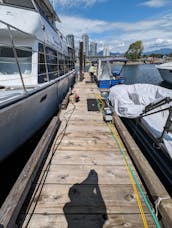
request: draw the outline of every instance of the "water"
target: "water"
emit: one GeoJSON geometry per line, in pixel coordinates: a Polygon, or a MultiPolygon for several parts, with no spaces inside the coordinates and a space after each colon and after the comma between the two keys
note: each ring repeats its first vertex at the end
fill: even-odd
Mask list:
{"type": "Polygon", "coordinates": [[[125,77],[125,84],[131,84],[140,83],[159,85],[167,88],[172,89],[172,85],[163,81],[159,72],[156,68],[154,64],[140,64],[138,65],[127,65],[123,67],[121,74],[122,75],[125,77]]]}
{"type": "Polygon", "coordinates": [[[19,148],[9,157],[7,159],[0,163],[0,208],[4,201],[18,177],[34,150],[44,132],[47,126],[47,124],[44,125],[34,136],[19,148]]]}
{"type": "MultiPolygon", "coordinates": [[[[122,67],[121,65],[116,65],[112,66],[112,71],[120,71],[121,69],[122,68],[121,75],[125,77],[125,84],[132,84],[139,83],[144,84],[142,83],[148,84],[152,84],[157,85],[171,89],[172,89],[172,84],[170,84],[168,83],[163,81],[159,72],[155,66],[155,64],[143,64],[129,65],[129,64],[122,67]]],[[[90,66],[86,66],[86,71],[88,71],[89,67],[90,66]]],[[[79,71],[79,68],[76,69],[79,71]]]]}

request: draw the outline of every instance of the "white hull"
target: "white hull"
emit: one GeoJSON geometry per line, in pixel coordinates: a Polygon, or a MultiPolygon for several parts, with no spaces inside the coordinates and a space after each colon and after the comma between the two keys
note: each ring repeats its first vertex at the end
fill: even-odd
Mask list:
{"type": "Polygon", "coordinates": [[[163,80],[167,82],[172,84],[172,62],[166,62],[168,63],[164,63],[156,66],[159,71],[161,76],[163,80]]]}
{"type": "Polygon", "coordinates": [[[0,161],[4,160],[8,156],[16,149],[26,141],[48,121],[58,109],[58,106],[64,97],[68,90],[74,82],[75,72],[72,73],[55,82],[47,84],[45,88],[38,87],[37,91],[33,92],[26,97],[18,101],[13,101],[13,103],[4,107],[0,109],[0,133],[1,131],[0,138],[0,161]]]}
{"type": "Polygon", "coordinates": [[[166,69],[158,69],[160,73],[163,80],[172,84],[172,70],[166,69]]]}

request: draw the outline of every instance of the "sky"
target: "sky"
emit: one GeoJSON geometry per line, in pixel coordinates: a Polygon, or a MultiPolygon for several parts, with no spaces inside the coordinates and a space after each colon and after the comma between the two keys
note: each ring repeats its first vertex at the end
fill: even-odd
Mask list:
{"type": "Polygon", "coordinates": [[[57,25],[60,31],[65,35],[70,34],[74,34],[77,47],[78,45],[83,33],[87,33],[89,35],[90,41],[97,42],[99,51],[103,49],[105,45],[108,46],[109,50],[113,52],[119,52],[121,53],[126,52],[130,44],[138,40],[143,41],[144,51],[151,51],[163,48],[172,48],[172,0],[51,0],[54,4],[55,9],[62,22],[57,25]]]}

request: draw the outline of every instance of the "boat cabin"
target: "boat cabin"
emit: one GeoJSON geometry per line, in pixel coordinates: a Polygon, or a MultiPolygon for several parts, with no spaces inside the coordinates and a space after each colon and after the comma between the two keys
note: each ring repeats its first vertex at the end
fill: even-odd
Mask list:
{"type": "Polygon", "coordinates": [[[0,0],[0,5],[3,5],[0,10],[0,63],[0,87],[22,87],[23,83],[27,87],[33,87],[39,84],[46,83],[64,75],[74,69],[74,49],[68,46],[67,45],[66,38],[60,33],[56,27],[56,21],[61,22],[48,0],[32,0],[34,1],[26,0],[21,1],[19,0],[14,1],[12,0],[0,0]],[[25,10],[23,17],[23,21],[25,21],[25,27],[22,27],[24,22],[21,22],[21,13],[25,10]],[[16,17],[14,21],[12,16],[16,17]],[[30,19],[28,21],[28,15],[30,19]]]}

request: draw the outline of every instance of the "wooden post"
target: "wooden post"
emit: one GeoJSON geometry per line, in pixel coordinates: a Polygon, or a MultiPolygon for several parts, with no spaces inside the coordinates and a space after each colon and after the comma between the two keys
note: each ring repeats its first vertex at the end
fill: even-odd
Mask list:
{"type": "Polygon", "coordinates": [[[83,42],[80,42],[79,55],[79,70],[80,74],[79,81],[82,81],[83,79],[83,42]]]}
{"type": "Polygon", "coordinates": [[[86,70],[86,55],[84,53],[83,58],[84,69],[84,73],[86,70]]]}

